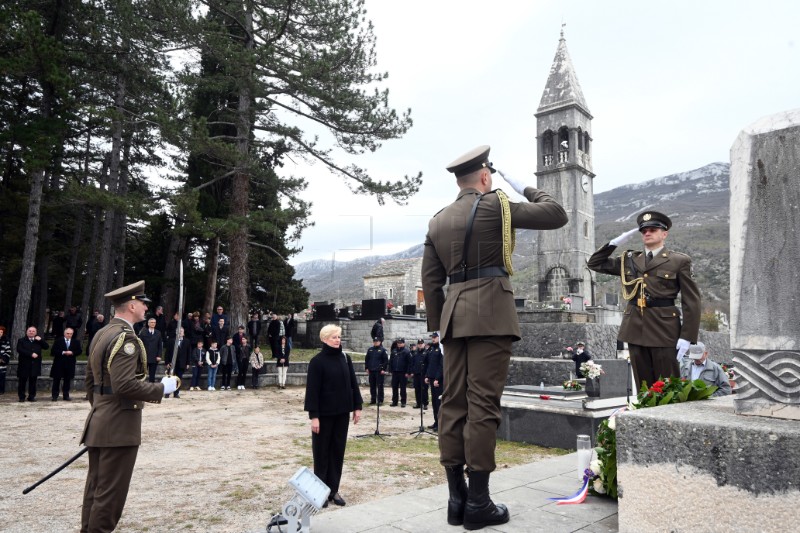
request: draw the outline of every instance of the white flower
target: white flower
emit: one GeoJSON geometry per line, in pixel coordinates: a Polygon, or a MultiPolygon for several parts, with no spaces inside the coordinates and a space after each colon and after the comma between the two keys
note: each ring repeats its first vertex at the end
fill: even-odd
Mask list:
{"type": "Polygon", "coordinates": [[[593,490],[599,494],[605,494],[605,490],[603,486],[602,479],[598,478],[593,481],[593,490]]]}
{"type": "Polygon", "coordinates": [[[614,430],[616,425],[615,420],[616,417],[612,417],[608,419],[608,425],[609,429],[614,430]]]}
{"type": "Polygon", "coordinates": [[[602,463],[599,459],[595,459],[590,462],[589,469],[596,475],[600,475],[602,463]]]}

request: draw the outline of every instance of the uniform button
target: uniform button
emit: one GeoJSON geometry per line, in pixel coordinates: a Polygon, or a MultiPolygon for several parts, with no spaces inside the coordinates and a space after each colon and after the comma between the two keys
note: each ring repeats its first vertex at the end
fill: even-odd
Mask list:
{"type": "Polygon", "coordinates": [[[666,273],[664,277],[666,278],[669,278],[669,275],[667,274],[666,273]]]}
{"type": "Polygon", "coordinates": [[[648,276],[647,272],[646,274],[645,272],[644,277],[647,278],[648,276]]]}
{"type": "Polygon", "coordinates": [[[676,313],[673,312],[673,316],[676,316],[676,313]]]}
{"type": "Polygon", "coordinates": [[[647,284],[643,283],[643,287],[647,287],[647,284]]]}

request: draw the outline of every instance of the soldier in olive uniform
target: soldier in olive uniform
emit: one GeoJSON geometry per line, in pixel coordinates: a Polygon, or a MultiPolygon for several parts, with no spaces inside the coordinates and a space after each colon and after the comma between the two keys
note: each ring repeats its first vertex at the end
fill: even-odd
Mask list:
{"type": "Polygon", "coordinates": [[[435,215],[430,222],[424,248],[422,278],[429,330],[440,330],[446,353],[444,360],[444,391],[439,422],[440,462],[445,468],[450,489],[448,523],[474,529],[508,521],[509,514],[504,505],[496,506],[489,497],[489,475],[496,467],[494,455],[497,429],[501,420],[500,399],[506,380],[513,342],[521,339],[512,286],[509,279],[514,228],[539,229],[555,229],[566,225],[568,218],[562,206],[546,193],[506,176],[506,181],[528,201],[511,202],[503,192],[492,190],[492,175],[495,171],[488,159],[490,147],[481,146],[463,155],[448,166],[447,170],[454,173],[460,190],[454,202],[435,215]],[[470,470],[468,496],[463,476],[464,464],[470,470]],[[443,289],[449,283],[446,296],[443,289]]]}
{"type": "Polygon", "coordinates": [[[144,294],[144,280],[105,294],[115,308],[115,317],[95,335],[89,351],[85,385],[91,407],[81,440],[89,449],[89,465],[82,509],[81,533],[109,532],[114,530],[122,514],[141,439],[141,429],[143,402],[159,403],[165,394],[170,394],[176,390],[177,380],[173,377],[164,377],[159,384],[146,382],[147,365],[144,346],[133,330],[133,324],[144,319],[149,301],[144,294]]]}
{"type": "Polygon", "coordinates": [[[672,224],[668,216],[655,211],[646,211],[637,217],[638,227],[619,236],[597,250],[588,261],[588,267],[592,270],[621,277],[624,300],[628,300],[617,338],[628,343],[636,382],[639,386],[643,381],[650,385],[659,379],[679,376],[679,364],[691,343],[697,342],[701,310],[701,297],[692,273],[691,258],[687,255],[667,249],[665,242],[672,224]],[[627,250],[619,257],[611,258],[612,252],[638,231],[642,234],[644,250],[627,250]],[[679,292],[681,297],[681,312],[675,304],[679,292]]]}

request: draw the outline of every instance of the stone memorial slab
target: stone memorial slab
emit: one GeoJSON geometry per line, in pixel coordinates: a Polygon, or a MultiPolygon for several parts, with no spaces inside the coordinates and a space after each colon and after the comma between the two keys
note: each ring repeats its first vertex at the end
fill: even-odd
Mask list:
{"type": "Polygon", "coordinates": [[[800,254],[800,185],[800,108],[766,117],[745,128],[740,134],[731,149],[730,197],[731,346],[738,374],[735,407],[738,414],[757,415],[800,420],[800,316],[796,305],[800,298],[800,271],[796,264],[800,254]]]}

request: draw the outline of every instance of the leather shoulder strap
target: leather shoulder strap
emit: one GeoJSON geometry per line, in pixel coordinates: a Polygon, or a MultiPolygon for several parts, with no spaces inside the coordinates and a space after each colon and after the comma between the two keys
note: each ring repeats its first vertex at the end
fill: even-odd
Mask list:
{"type": "Polygon", "coordinates": [[[467,260],[470,241],[474,220],[478,206],[484,195],[478,195],[478,196],[473,204],[467,224],[462,252],[462,259],[460,263],[463,271],[467,271],[467,260]]]}

